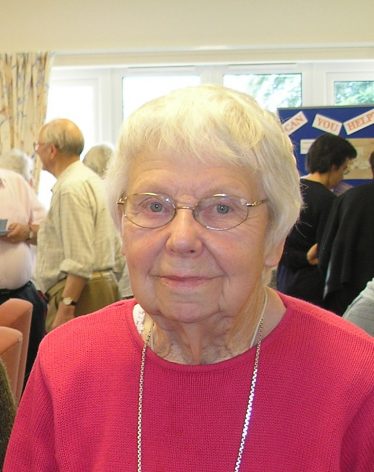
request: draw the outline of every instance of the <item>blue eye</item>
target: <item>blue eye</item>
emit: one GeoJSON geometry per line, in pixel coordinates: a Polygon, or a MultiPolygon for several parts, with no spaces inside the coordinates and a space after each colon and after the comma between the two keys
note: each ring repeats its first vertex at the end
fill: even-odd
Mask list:
{"type": "Polygon", "coordinates": [[[157,213],[162,211],[163,209],[163,205],[162,203],[158,201],[155,201],[150,204],[150,210],[153,212],[157,213]]]}
{"type": "Polygon", "coordinates": [[[217,213],[224,215],[229,213],[230,211],[230,207],[227,205],[222,203],[218,203],[216,207],[217,213]]]}

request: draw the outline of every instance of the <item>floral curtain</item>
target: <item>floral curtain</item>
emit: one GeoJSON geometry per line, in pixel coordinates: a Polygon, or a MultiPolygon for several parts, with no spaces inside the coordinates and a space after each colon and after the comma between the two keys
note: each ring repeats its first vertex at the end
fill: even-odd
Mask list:
{"type": "MultiPolygon", "coordinates": [[[[33,143],[36,139],[39,130],[45,120],[48,95],[48,87],[52,58],[52,54],[48,52],[40,53],[26,53],[0,54],[0,154],[17,147],[31,156],[33,153],[33,143]]],[[[35,161],[33,181],[36,190],[38,186],[41,164],[38,156],[35,161]]]]}

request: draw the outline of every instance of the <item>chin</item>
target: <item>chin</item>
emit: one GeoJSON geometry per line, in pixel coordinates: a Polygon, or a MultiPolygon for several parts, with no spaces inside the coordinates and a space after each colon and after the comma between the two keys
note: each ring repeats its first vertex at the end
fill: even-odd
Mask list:
{"type": "Polygon", "coordinates": [[[219,308],[216,302],[210,306],[206,301],[204,302],[195,299],[193,300],[173,300],[169,302],[160,303],[158,307],[158,312],[163,318],[183,323],[197,323],[205,320],[214,314],[219,312],[219,308]]]}

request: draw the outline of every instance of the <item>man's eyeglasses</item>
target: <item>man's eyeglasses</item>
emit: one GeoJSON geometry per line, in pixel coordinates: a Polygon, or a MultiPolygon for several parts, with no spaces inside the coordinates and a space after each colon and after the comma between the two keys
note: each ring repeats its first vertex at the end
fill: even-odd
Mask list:
{"type": "Polygon", "coordinates": [[[172,221],[175,216],[177,211],[181,209],[191,210],[195,220],[205,228],[219,231],[232,229],[245,221],[249,215],[249,209],[260,205],[267,201],[265,199],[249,202],[243,198],[222,194],[218,194],[201,199],[195,206],[185,205],[178,205],[169,195],[150,193],[138,193],[131,195],[124,195],[118,200],[117,204],[121,206],[124,216],[131,222],[140,227],[152,229],[163,227],[172,221]]]}
{"type": "Polygon", "coordinates": [[[48,143],[38,142],[34,142],[33,144],[33,148],[35,152],[37,152],[40,146],[48,143]]]}

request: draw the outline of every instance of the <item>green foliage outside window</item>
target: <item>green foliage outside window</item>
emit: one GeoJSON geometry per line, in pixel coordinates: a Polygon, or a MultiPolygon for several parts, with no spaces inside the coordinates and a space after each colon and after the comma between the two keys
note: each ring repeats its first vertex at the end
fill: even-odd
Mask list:
{"type": "Polygon", "coordinates": [[[374,104],[374,81],[336,81],[334,84],[335,104],[338,105],[374,104]]]}
{"type": "Polygon", "coordinates": [[[302,76],[298,73],[285,73],[283,74],[228,74],[224,76],[224,85],[247,93],[251,95],[263,106],[274,111],[279,107],[297,107],[302,105],[302,76]]]}

